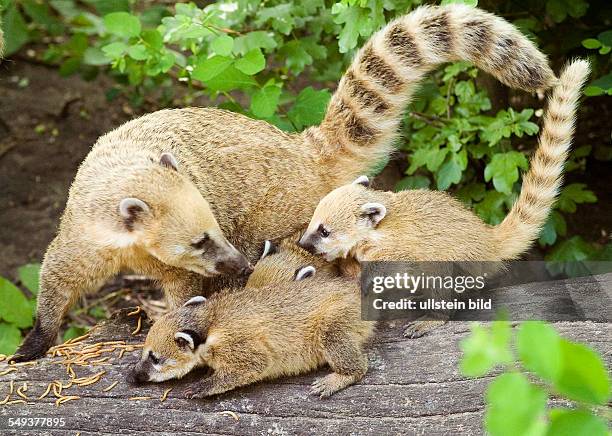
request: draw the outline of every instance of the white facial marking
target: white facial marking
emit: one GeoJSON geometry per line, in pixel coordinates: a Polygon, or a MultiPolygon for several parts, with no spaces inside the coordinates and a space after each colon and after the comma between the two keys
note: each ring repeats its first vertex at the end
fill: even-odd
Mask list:
{"type": "Polygon", "coordinates": [[[193,305],[202,303],[206,301],[206,298],[202,296],[195,296],[187,301],[184,305],[185,306],[193,305]]]}

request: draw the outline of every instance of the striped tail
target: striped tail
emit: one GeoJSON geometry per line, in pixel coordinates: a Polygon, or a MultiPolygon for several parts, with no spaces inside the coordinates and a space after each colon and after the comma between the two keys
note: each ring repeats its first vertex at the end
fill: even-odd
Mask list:
{"type": "Polygon", "coordinates": [[[562,174],[574,131],[575,117],[582,88],[590,71],[589,63],[585,60],[574,60],[566,66],[561,74],[559,82],[554,88],[548,103],[548,108],[544,118],[543,127],[539,140],[539,145],[530,162],[530,169],[524,176],[520,195],[503,222],[495,228],[500,250],[500,259],[505,260],[515,259],[528,249],[539,234],[548,217],[562,183],[562,174]]]}
{"type": "Polygon", "coordinates": [[[351,178],[366,171],[376,160],[389,155],[404,110],[423,76],[444,62],[465,60],[490,73],[507,86],[530,91],[549,88],[556,80],[545,56],[515,27],[503,19],[482,10],[459,4],[438,7],[424,6],[391,22],[373,36],[359,52],[341,81],[329,104],[326,115],[320,126],[310,128],[304,132],[305,138],[317,144],[323,155],[342,162],[340,172],[351,178]]]}

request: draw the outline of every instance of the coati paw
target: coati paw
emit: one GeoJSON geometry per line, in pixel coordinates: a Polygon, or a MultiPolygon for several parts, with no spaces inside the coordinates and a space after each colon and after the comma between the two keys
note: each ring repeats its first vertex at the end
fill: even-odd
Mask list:
{"type": "Polygon", "coordinates": [[[184,395],[186,399],[201,399],[206,397],[207,396],[206,392],[200,391],[186,390],[188,391],[185,391],[184,395]]]}
{"type": "Polygon", "coordinates": [[[313,395],[317,395],[321,398],[329,397],[329,396],[355,382],[355,377],[336,373],[332,373],[324,377],[319,378],[314,381],[309,392],[313,395]]]}
{"type": "Polygon", "coordinates": [[[447,321],[435,320],[425,320],[423,321],[414,321],[407,324],[403,332],[403,336],[410,339],[415,339],[419,338],[423,336],[429,332],[445,324],[447,321]]]}

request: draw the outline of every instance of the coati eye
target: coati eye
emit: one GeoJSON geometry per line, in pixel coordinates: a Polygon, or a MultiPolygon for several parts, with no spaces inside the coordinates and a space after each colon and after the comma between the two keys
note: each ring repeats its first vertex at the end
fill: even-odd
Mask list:
{"type": "Polygon", "coordinates": [[[156,357],[152,351],[150,351],[148,356],[150,360],[151,360],[153,364],[158,364],[160,363],[160,359],[156,357]]]}
{"type": "Polygon", "coordinates": [[[318,232],[321,236],[325,238],[329,236],[330,235],[330,231],[323,226],[323,224],[320,224],[318,228],[318,232]]]}
{"type": "Polygon", "coordinates": [[[191,241],[191,246],[196,249],[202,249],[209,242],[210,238],[208,234],[204,233],[203,235],[191,241]]]}

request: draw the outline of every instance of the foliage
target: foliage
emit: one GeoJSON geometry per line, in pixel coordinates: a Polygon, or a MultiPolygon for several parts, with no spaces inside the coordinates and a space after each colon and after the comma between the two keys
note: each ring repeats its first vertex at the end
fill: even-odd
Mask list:
{"type": "MultiPolygon", "coordinates": [[[[88,79],[103,71],[114,77],[116,85],[107,92],[110,99],[124,92],[135,106],[142,104],[149,95],[161,106],[173,104],[187,105],[202,97],[212,104],[268,121],[287,131],[298,131],[320,122],[331,94],[329,88],[337,82],[355,50],[380,26],[420,4],[422,0],[344,0],[336,3],[316,0],[305,2],[273,0],[263,3],[254,0],[220,1],[201,8],[191,3],[177,3],[172,9],[158,4],[138,9],[130,0],[109,2],[65,0],[0,0],[7,34],[7,54],[16,53],[25,43],[53,38],[60,42],[48,45],[43,60],[58,65],[61,74],[79,73],[88,79]]],[[[520,190],[520,173],[528,169],[528,156],[534,146],[538,129],[536,108],[494,108],[485,87],[480,84],[477,70],[465,62],[451,64],[431,77],[409,109],[404,125],[406,141],[397,145],[409,155],[407,173],[395,189],[433,188],[452,191],[488,223],[500,223],[520,190]]],[[[497,14],[520,16],[514,23],[551,53],[559,50],[550,44],[558,38],[556,31],[562,31],[591,11],[589,1],[546,0],[518,10],[510,3],[499,4],[497,14]]],[[[603,248],[583,241],[569,242],[577,236],[568,234],[566,216],[576,212],[578,204],[597,202],[597,196],[582,183],[567,184],[538,242],[552,261],[563,255],[572,260],[584,253],[597,257],[603,248]]],[[[580,42],[589,49],[598,50],[597,69],[600,76],[585,89],[588,96],[612,92],[612,80],[608,69],[612,32],[604,29],[595,37],[564,37],[574,45],[564,49],[560,57],[569,58],[568,50],[580,49],[580,42]]],[[[583,172],[594,148],[587,144],[572,151],[566,172],[583,172]]],[[[462,1],[474,5],[476,1],[462,1]]]]}
{"type": "Polygon", "coordinates": [[[606,406],[611,396],[610,377],[601,357],[587,346],[560,337],[553,327],[543,322],[531,321],[522,323],[515,336],[508,322],[497,321],[490,328],[477,324],[473,325],[471,335],[462,342],[463,357],[460,365],[463,374],[470,377],[479,377],[491,372],[496,366],[502,370],[487,387],[485,423],[486,431],[493,436],[504,435],[576,435],[603,436],[608,434],[606,419],[611,416],[612,410],[606,406]],[[561,397],[573,403],[572,408],[547,408],[547,402],[550,396],[561,397]]]}
{"type": "Polygon", "coordinates": [[[18,288],[6,278],[0,277],[0,354],[12,354],[16,349],[22,340],[22,331],[32,327],[34,319],[36,307],[36,297],[38,293],[39,285],[38,281],[40,264],[28,264],[18,268],[18,276],[21,283],[29,292],[29,296],[27,296],[18,288]]]}

